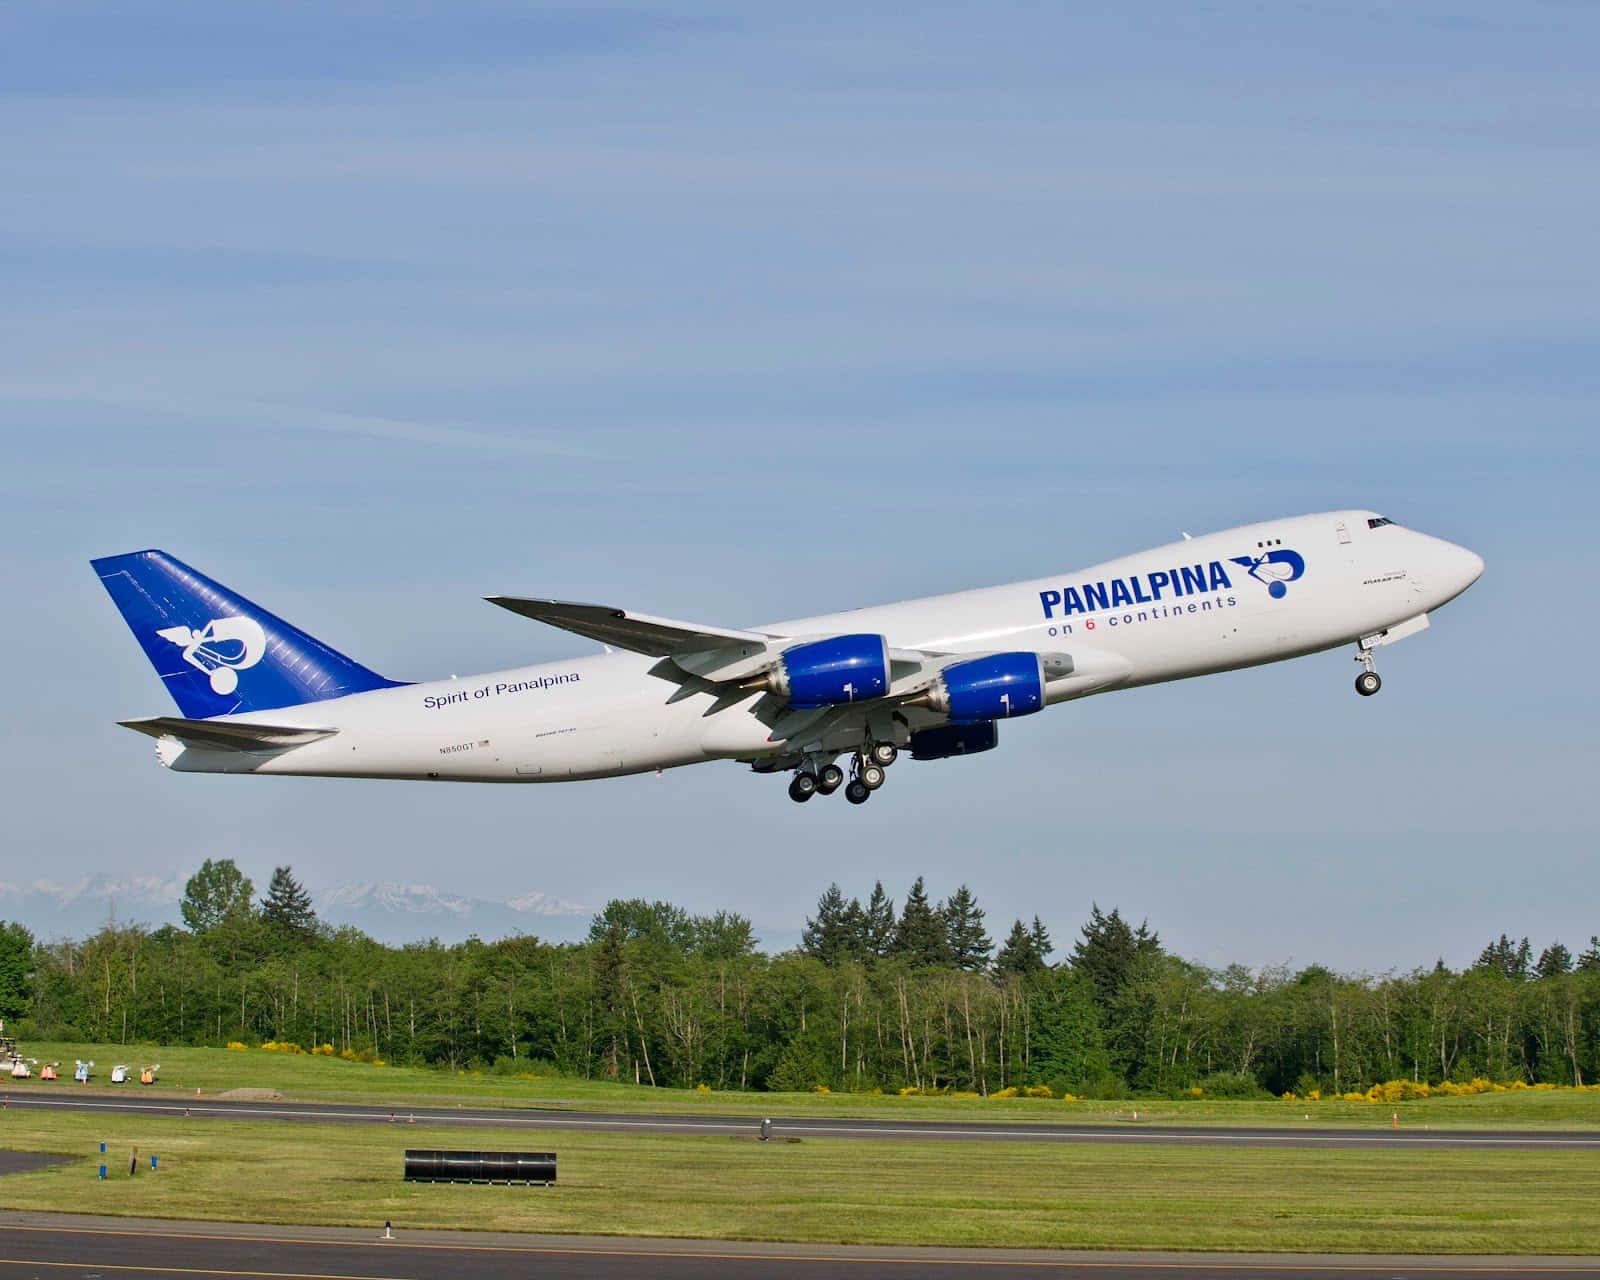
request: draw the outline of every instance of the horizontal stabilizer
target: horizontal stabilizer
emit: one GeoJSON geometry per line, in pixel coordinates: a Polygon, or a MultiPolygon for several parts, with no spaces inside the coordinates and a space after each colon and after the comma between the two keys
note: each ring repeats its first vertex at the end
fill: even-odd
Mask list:
{"type": "Polygon", "coordinates": [[[606,606],[563,601],[502,596],[487,596],[488,601],[516,613],[611,646],[654,657],[669,657],[679,654],[752,645],[764,648],[772,637],[760,633],[727,629],[655,617],[606,606]]]}
{"type": "Polygon", "coordinates": [[[171,737],[193,746],[217,750],[248,752],[268,752],[279,751],[334,736],[339,730],[330,728],[307,728],[212,720],[201,720],[159,716],[118,722],[124,726],[157,739],[171,737]]]}

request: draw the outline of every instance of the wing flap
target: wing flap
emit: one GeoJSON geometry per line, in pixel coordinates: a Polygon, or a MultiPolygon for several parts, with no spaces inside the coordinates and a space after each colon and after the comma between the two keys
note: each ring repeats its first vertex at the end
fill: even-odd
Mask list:
{"type": "Polygon", "coordinates": [[[331,728],[311,728],[213,720],[201,720],[159,716],[118,722],[123,726],[155,738],[174,738],[186,744],[216,750],[247,752],[266,752],[279,751],[334,736],[339,730],[331,728]]]}

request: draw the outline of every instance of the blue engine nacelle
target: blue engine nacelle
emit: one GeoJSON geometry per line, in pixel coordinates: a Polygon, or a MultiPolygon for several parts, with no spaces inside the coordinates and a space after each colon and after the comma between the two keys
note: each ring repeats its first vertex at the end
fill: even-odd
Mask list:
{"type": "Polygon", "coordinates": [[[811,708],[852,703],[882,697],[888,692],[891,676],[887,642],[883,635],[859,634],[839,636],[793,646],[782,653],[778,665],[766,676],[766,687],[798,708],[811,708]]]}
{"type": "Polygon", "coordinates": [[[911,733],[909,740],[909,749],[914,760],[935,760],[990,750],[997,746],[998,738],[997,726],[992,720],[972,723],[947,724],[911,733]]]}
{"type": "Polygon", "coordinates": [[[1045,670],[1041,655],[1031,652],[1013,652],[994,655],[953,664],[944,668],[939,681],[929,692],[928,705],[956,723],[990,721],[1040,712],[1044,705],[1045,670]]]}

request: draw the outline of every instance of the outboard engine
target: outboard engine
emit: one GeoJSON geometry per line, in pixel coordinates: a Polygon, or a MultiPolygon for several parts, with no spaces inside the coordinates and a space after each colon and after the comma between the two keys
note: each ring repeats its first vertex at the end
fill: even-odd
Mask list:
{"type": "Polygon", "coordinates": [[[993,655],[953,664],[944,668],[938,681],[923,695],[926,705],[958,724],[994,720],[1036,713],[1044,707],[1045,665],[1040,655],[1033,652],[1013,652],[993,655]]]}
{"type": "Polygon", "coordinates": [[[887,641],[883,635],[857,634],[838,636],[793,646],[783,651],[776,666],[757,679],[760,686],[785,699],[795,708],[812,708],[853,703],[883,697],[889,690],[891,675],[887,641]]]}

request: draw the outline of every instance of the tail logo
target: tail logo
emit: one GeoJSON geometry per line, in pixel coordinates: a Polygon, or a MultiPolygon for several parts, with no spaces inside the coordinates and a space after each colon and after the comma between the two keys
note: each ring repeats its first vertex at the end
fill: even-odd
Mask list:
{"type": "Polygon", "coordinates": [[[1269,595],[1274,599],[1281,599],[1287,594],[1287,584],[1300,578],[1305,570],[1305,560],[1297,552],[1287,549],[1274,549],[1260,556],[1233,557],[1232,562],[1245,568],[1249,576],[1266,585],[1269,595]]]}
{"type": "Polygon", "coordinates": [[[182,656],[185,662],[208,675],[210,685],[215,694],[224,695],[233,693],[238,685],[237,671],[252,667],[260,661],[266,651],[266,636],[259,623],[245,615],[210,620],[201,630],[178,626],[159,630],[156,634],[182,648],[182,656]]]}

